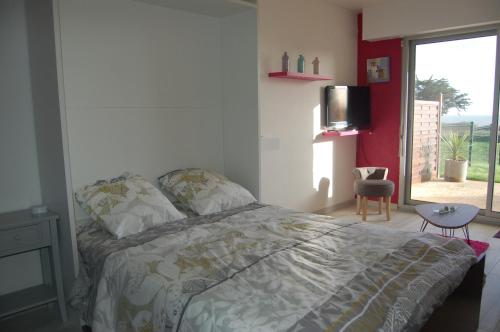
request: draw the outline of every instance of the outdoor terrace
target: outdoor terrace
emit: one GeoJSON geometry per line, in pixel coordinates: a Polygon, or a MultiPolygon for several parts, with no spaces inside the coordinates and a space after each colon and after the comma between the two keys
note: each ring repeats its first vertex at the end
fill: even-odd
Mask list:
{"type": "MultiPolygon", "coordinates": [[[[441,179],[436,180],[412,184],[411,198],[415,200],[426,201],[441,203],[460,203],[471,204],[485,210],[486,204],[487,182],[483,181],[478,181],[468,180],[465,182],[448,182],[441,179]]],[[[496,189],[493,198],[493,211],[500,211],[500,190],[496,189]]]]}

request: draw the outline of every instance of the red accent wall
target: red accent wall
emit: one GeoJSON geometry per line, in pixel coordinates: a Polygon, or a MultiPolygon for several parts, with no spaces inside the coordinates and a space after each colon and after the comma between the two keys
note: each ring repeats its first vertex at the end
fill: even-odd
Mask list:
{"type": "Polygon", "coordinates": [[[370,84],[371,96],[371,114],[372,134],[358,135],[356,161],[357,167],[372,166],[389,167],[388,178],[395,183],[395,192],[392,198],[392,203],[397,203],[398,199],[399,177],[399,141],[401,102],[402,51],[401,38],[371,42],[362,40],[362,15],[358,14],[358,65],[358,85],[367,85],[367,59],[390,56],[390,82],[370,84]]]}

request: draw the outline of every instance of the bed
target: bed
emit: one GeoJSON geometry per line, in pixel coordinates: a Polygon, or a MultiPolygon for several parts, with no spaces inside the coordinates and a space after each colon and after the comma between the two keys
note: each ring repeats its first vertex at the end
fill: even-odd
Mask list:
{"type": "Polygon", "coordinates": [[[77,237],[82,266],[71,303],[82,310],[84,319],[94,332],[109,331],[419,331],[425,326],[434,311],[455,291],[478,260],[473,250],[461,240],[445,238],[426,233],[397,231],[357,221],[353,218],[337,218],[294,211],[275,206],[253,203],[242,207],[204,216],[195,216],[150,228],[143,232],[117,240],[94,224],[82,227],[77,237]]]}

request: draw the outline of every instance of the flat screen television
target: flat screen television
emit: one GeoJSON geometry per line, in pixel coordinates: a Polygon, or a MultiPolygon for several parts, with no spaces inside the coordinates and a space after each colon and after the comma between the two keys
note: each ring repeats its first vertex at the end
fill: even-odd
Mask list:
{"type": "Polygon", "coordinates": [[[326,126],[328,130],[364,129],[369,129],[371,120],[370,93],[369,87],[365,86],[326,86],[325,91],[326,119],[326,126]]]}

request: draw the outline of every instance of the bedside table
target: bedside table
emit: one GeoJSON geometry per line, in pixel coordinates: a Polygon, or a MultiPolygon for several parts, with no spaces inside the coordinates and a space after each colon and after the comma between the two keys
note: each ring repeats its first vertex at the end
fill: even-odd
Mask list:
{"type": "Polygon", "coordinates": [[[63,288],[57,227],[58,215],[50,211],[44,214],[33,216],[30,209],[0,214],[0,258],[40,249],[43,277],[45,283],[0,296],[0,318],[41,305],[57,302],[62,321],[67,321],[67,316],[63,288]]]}

